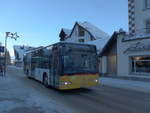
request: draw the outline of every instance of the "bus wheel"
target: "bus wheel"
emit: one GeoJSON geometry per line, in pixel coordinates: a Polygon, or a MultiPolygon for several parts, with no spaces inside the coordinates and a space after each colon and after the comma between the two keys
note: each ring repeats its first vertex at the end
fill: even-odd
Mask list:
{"type": "Polygon", "coordinates": [[[48,87],[48,78],[46,74],[44,74],[43,77],[43,83],[45,87],[48,87]]]}

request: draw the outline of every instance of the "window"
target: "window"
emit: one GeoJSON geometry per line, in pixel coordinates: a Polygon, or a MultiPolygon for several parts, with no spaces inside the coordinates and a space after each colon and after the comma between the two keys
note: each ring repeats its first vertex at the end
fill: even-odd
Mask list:
{"type": "Polygon", "coordinates": [[[148,21],[146,21],[146,32],[149,33],[150,33],[150,20],[148,21]]]}
{"type": "Polygon", "coordinates": [[[131,71],[134,73],[150,73],[150,56],[138,56],[134,57],[131,57],[131,71]]]}
{"type": "Polygon", "coordinates": [[[96,39],[92,36],[90,37],[91,41],[95,40],[96,39]]]}
{"type": "Polygon", "coordinates": [[[81,51],[80,52],[76,51],[77,52],[72,52],[67,55],[69,56],[64,56],[64,72],[65,74],[74,73],[95,73],[97,70],[97,56],[96,54],[91,52],[81,51]]]}
{"type": "Polygon", "coordinates": [[[145,0],[145,8],[150,8],[150,0],[145,0]]]}
{"type": "Polygon", "coordinates": [[[79,39],[79,42],[84,42],[84,39],[79,39]]]}
{"type": "Polygon", "coordinates": [[[85,32],[83,31],[85,30],[80,27],[79,28],[79,36],[84,36],[85,32]]]}

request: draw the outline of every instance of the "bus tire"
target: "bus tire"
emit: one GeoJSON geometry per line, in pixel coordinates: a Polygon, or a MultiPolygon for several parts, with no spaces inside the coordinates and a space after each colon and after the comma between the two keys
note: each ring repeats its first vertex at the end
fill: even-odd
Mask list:
{"type": "Polygon", "coordinates": [[[44,86],[48,88],[48,77],[46,73],[44,73],[43,76],[43,82],[44,86]]]}

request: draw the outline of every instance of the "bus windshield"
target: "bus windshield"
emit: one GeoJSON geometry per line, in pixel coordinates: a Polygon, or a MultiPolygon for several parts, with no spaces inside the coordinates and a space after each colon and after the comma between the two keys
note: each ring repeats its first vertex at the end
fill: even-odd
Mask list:
{"type": "Polygon", "coordinates": [[[82,53],[76,52],[77,53],[73,52],[75,53],[71,53],[68,55],[64,56],[64,73],[67,74],[71,74],[82,73],[80,74],[87,73],[97,73],[97,57],[96,59],[97,55],[95,53],[81,52],[82,53]]]}

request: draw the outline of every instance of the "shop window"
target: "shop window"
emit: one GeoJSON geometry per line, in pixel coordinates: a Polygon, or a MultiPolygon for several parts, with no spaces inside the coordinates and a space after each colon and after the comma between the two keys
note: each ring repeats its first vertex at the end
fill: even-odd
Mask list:
{"type": "Polygon", "coordinates": [[[137,73],[150,73],[150,56],[138,56],[134,57],[131,57],[131,72],[139,74],[137,73]]]}

